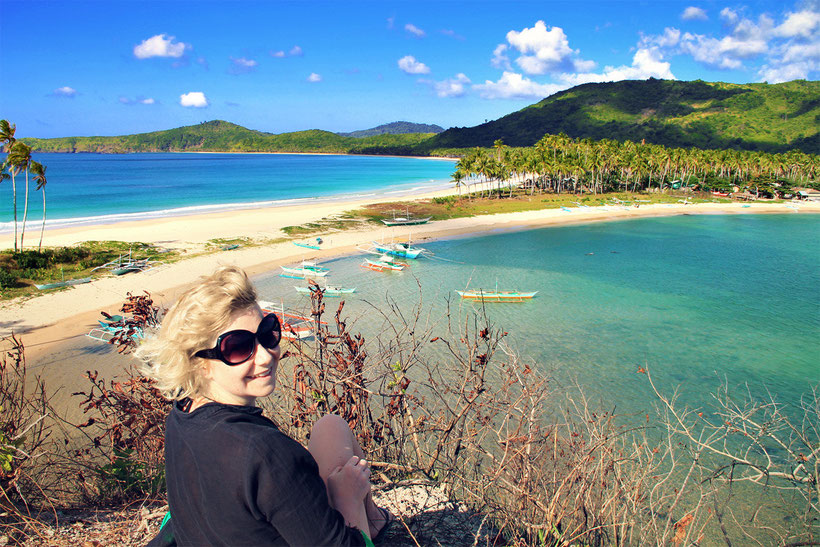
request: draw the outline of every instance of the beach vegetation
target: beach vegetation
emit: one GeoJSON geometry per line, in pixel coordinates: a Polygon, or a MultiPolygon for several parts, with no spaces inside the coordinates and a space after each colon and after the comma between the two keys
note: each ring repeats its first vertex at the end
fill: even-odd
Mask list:
{"type": "Polygon", "coordinates": [[[675,148],[628,141],[574,139],[564,134],[543,136],[534,147],[512,148],[497,140],[491,149],[475,147],[465,151],[456,164],[452,177],[461,192],[481,187],[481,194],[500,196],[504,192],[512,193],[515,188],[526,189],[532,194],[554,193],[597,194],[629,190],[633,192],[665,192],[669,190],[702,191],[727,193],[754,192],[758,198],[763,187],[765,196],[780,197],[791,192],[791,188],[798,185],[820,189],[820,156],[794,151],[783,154],[730,150],[717,151],[675,148]]]}
{"type": "MultiPolygon", "coordinates": [[[[283,352],[277,391],[262,404],[266,413],[288,434],[303,440],[313,423],[329,411],[339,414],[352,425],[383,492],[405,489],[425,511],[399,514],[402,524],[388,539],[401,544],[500,545],[757,544],[809,544],[817,537],[820,506],[817,471],[820,413],[817,391],[810,388],[795,409],[770,396],[738,395],[722,384],[709,408],[688,409],[678,401],[679,390],[656,385],[648,367],[637,367],[631,381],[646,383],[658,406],[648,414],[624,415],[594,403],[559,370],[546,370],[512,351],[505,341],[508,333],[494,326],[480,309],[463,316],[451,309],[440,322],[425,316],[421,300],[410,308],[390,300],[373,306],[372,314],[383,318],[385,326],[370,340],[353,329],[341,303],[328,320],[318,285],[311,298],[311,315],[317,319],[313,341],[295,340],[283,352]],[[434,491],[444,500],[429,506],[434,491]]],[[[15,541],[37,536],[46,525],[40,508],[157,502],[153,526],[142,522],[130,543],[142,545],[163,516],[163,427],[169,404],[148,381],[131,370],[124,379],[108,381],[89,371],[90,387],[80,394],[87,421],[67,444],[56,434],[39,452],[53,473],[33,464],[26,475],[36,481],[53,475],[70,477],[75,496],[53,487],[38,489],[4,515],[15,541]]],[[[155,318],[161,314],[146,295],[140,308],[155,318]]],[[[135,310],[132,296],[121,309],[135,310]]],[[[33,396],[17,389],[17,400],[33,396]]]]}
{"type": "Polygon", "coordinates": [[[92,269],[129,255],[134,259],[143,259],[168,261],[178,258],[178,252],[149,244],[136,242],[98,241],[90,241],[67,247],[43,248],[39,250],[12,250],[0,251],[0,298],[9,299],[37,292],[35,284],[45,284],[78,278],[105,275],[106,271],[92,269]]]}

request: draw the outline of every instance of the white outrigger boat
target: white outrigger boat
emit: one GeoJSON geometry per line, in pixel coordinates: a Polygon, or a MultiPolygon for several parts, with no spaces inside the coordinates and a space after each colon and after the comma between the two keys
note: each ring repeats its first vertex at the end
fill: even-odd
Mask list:
{"type": "Polygon", "coordinates": [[[538,291],[527,292],[517,291],[504,291],[494,290],[486,291],[479,288],[474,290],[466,290],[462,291],[456,290],[462,299],[471,300],[475,300],[485,302],[522,302],[534,298],[538,291]]]}
{"type": "Polygon", "coordinates": [[[260,300],[258,303],[264,314],[271,313],[276,314],[282,326],[282,336],[291,340],[300,339],[306,339],[314,336],[316,321],[313,317],[294,313],[286,312],[283,305],[277,305],[269,301],[260,300]]]}
{"type": "MultiPolygon", "coordinates": [[[[320,286],[319,289],[325,297],[340,297],[345,294],[351,294],[355,292],[357,288],[347,288],[332,286],[320,286]]],[[[311,287],[306,287],[294,286],[295,290],[300,293],[307,294],[311,294],[311,287]]]]}
{"type": "Polygon", "coordinates": [[[392,260],[390,256],[386,255],[382,255],[378,260],[372,260],[365,258],[365,259],[361,266],[365,268],[380,272],[385,271],[400,271],[409,265],[403,262],[399,262],[392,260]]]}
{"type": "Polygon", "coordinates": [[[303,261],[300,267],[288,267],[282,266],[283,273],[280,274],[281,277],[297,278],[302,279],[314,277],[326,277],[329,273],[329,269],[318,265],[316,263],[308,261],[303,261]]]}

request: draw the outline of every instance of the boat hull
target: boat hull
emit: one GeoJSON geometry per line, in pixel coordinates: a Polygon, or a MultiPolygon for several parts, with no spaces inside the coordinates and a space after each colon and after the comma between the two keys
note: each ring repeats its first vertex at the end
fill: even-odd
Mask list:
{"type": "Polygon", "coordinates": [[[425,217],[427,218],[411,219],[400,218],[390,219],[382,219],[383,223],[388,226],[404,226],[424,224],[428,222],[433,217],[425,217]]]}
{"type": "Polygon", "coordinates": [[[538,291],[529,292],[509,291],[456,291],[462,299],[486,302],[522,302],[533,299],[538,291]]]}

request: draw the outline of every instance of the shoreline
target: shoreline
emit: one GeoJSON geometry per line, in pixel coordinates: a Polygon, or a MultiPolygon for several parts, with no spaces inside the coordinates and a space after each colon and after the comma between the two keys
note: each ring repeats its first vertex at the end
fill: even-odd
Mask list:
{"type": "MultiPolygon", "coordinates": [[[[793,214],[797,212],[781,203],[751,203],[652,204],[634,208],[611,206],[572,208],[570,212],[559,208],[459,218],[399,228],[365,226],[360,228],[322,234],[325,248],[316,251],[292,245],[297,238],[282,242],[222,251],[186,258],[184,253],[201,251],[208,240],[220,238],[280,239],[283,226],[301,225],[373,203],[386,201],[384,196],[374,196],[366,199],[269,207],[120,222],[115,224],[87,225],[47,230],[43,242],[47,246],[62,246],[90,240],[140,241],[180,250],[183,254],[178,262],[157,267],[149,271],[99,279],[93,282],[46,294],[0,303],[0,336],[17,334],[26,346],[28,359],[33,361],[57,345],[83,335],[96,325],[101,310],[112,311],[122,303],[127,293],[149,292],[157,305],[168,306],[200,276],[209,273],[219,264],[232,263],[244,268],[251,277],[306,258],[321,260],[357,253],[356,246],[383,239],[403,239],[409,236],[415,241],[472,235],[500,230],[516,231],[543,227],[688,214],[793,214]]],[[[426,199],[453,194],[452,188],[433,192],[405,196],[404,199],[426,199]]],[[[820,213],[820,203],[800,203],[799,212],[820,213]]],[[[10,247],[12,242],[5,234],[0,234],[0,248],[10,247]]]]}

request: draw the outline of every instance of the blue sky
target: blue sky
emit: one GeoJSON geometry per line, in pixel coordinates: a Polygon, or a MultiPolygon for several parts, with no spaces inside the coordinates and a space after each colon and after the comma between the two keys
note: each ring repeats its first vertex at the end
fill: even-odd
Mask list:
{"type": "Polygon", "coordinates": [[[219,0],[129,1],[0,0],[0,116],[16,124],[18,137],[117,135],[166,129],[220,118],[254,129],[277,133],[313,129],[352,131],[398,120],[453,126],[471,126],[503,116],[579,83],[652,77],[741,83],[817,79],[820,72],[820,2],[814,1],[585,1],[344,1],[328,2],[219,0]]]}

